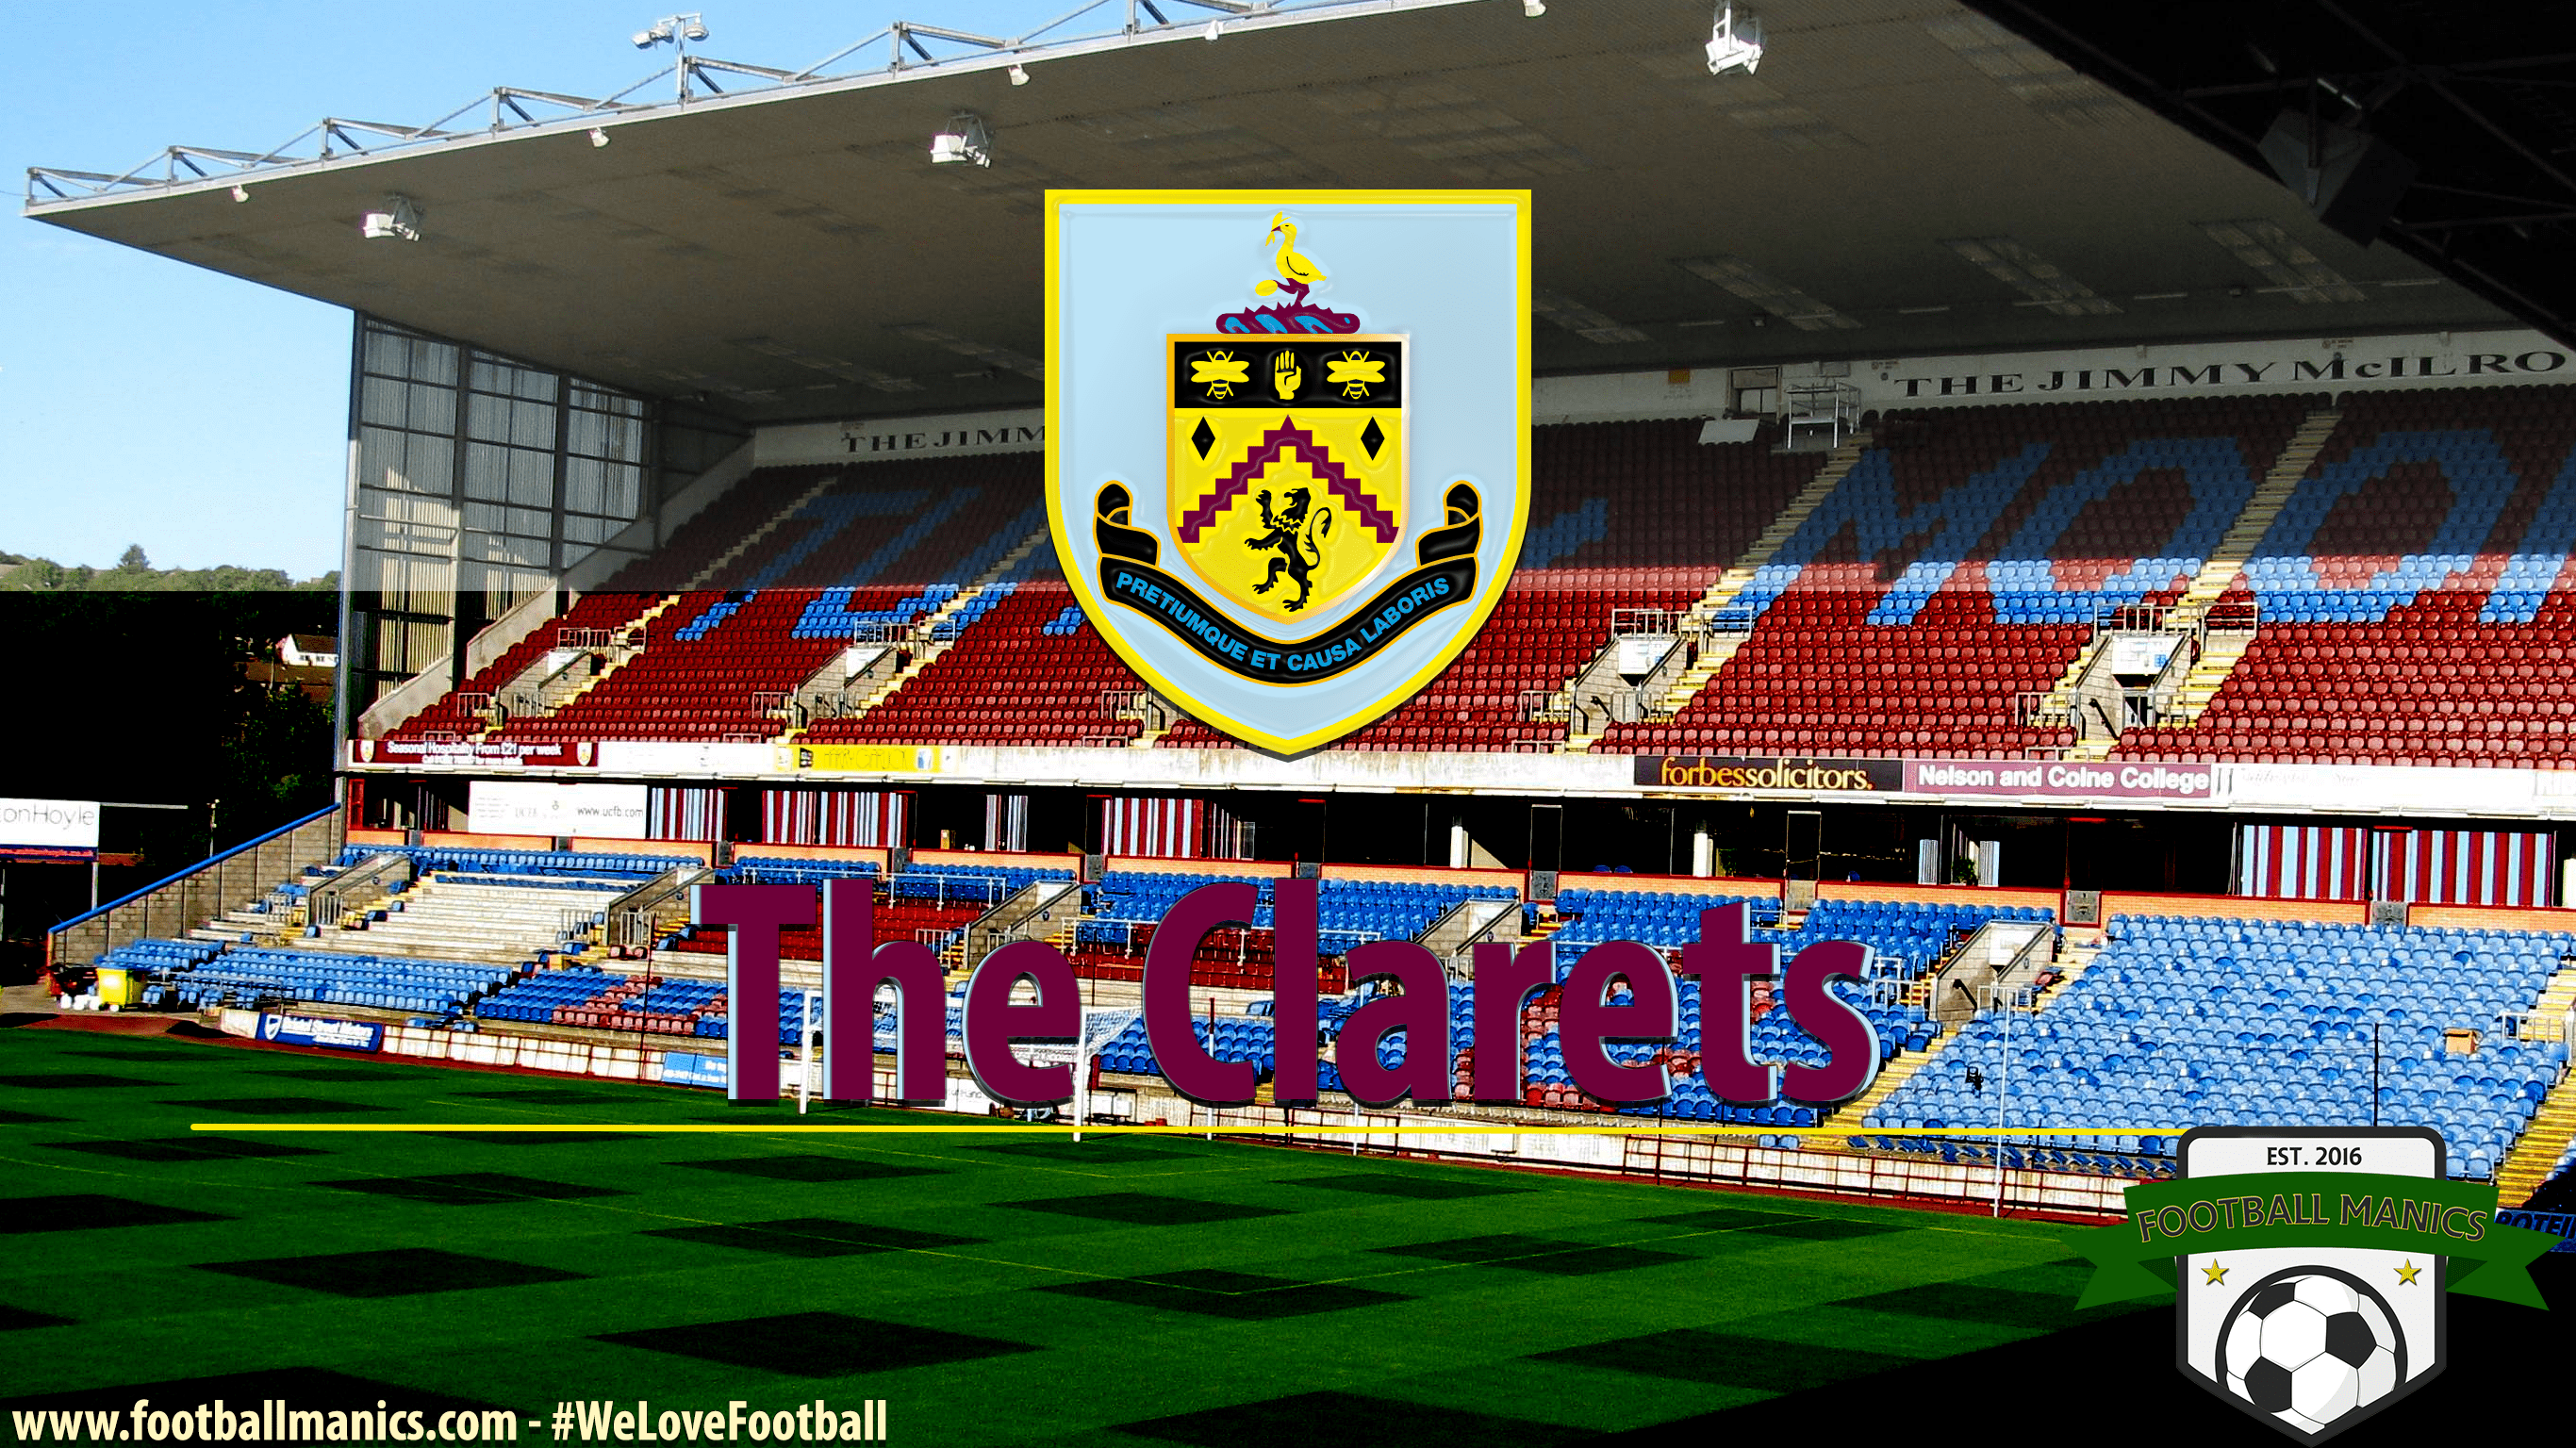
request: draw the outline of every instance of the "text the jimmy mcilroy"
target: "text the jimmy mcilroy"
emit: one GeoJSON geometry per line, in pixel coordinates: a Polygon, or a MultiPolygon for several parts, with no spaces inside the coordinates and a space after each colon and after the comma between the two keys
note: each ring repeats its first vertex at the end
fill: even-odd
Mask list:
{"type": "MultiPolygon", "coordinates": [[[[1682,946],[1678,970],[1644,943],[1610,940],[1585,950],[1564,978],[1559,1022],[1567,1071],[1578,1091],[1607,1106],[1662,1101],[1672,1089],[1666,1065],[1613,1061],[1607,1042],[1675,1043],[1680,1033],[1678,975],[1699,982],[1702,1003],[1700,1070],[1713,1096],[1733,1103],[1838,1102],[1864,1091],[1880,1066],[1880,1042],[1867,1015],[1829,989],[1835,977],[1867,978],[1872,952],[1856,941],[1810,943],[1787,964],[1780,998],[1792,1021],[1830,1053],[1822,1066],[1780,1065],[1752,1060],[1753,982],[1782,975],[1777,944],[1751,942],[1745,905],[1702,910],[1699,941],[1682,946]],[[1626,999],[1610,999],[1614,981],[1628,985],[1626,999]]],[[[933,951],[915,940],[873,945],[873,886],[859,879],[827,881],[822,898],[823,986],[818,1023],[827,1042],[874,1041],[873,1003],[880,983],[892,982],[897,996],[897,1100],[935,1104],[946,1097],[945,978],[933,951]]],[[[1441,960],[1414,941],[1371,941],[1346,955],[1349,979],[1392,981],[1400,992],[1371,998],[1346,1020],[1329,1048],[1348,1095],[1366,1106],[1451,1097],[1447,979],[1441,960]],[[1378,1042],[1399,1029],[1410,1043],[1441,1043],[1381,1066],[1378,1042]]],[[[965,994],[962,1034],[968,1067],[987,1095],[1017,1107],[1061,1104],[1073,1098],[1073,1067],[1021,1062],[1012,1044],[1072,1043],[1081,1029],[1080,985],[1066,956],[1043,940],[1006,942],[975,966],[965,994]],[[1035,986],[1034,1002],[1012,1002],[1021,979],[1035,986]]],[[[1154,931],[1143,972],[1143,1015],[1150,1051],[1176,1091],[1205,1105],[1244,1106],[1256,1100],[1257,1066],[1209,1057],[1191,1029],[1190,967],[1209,932],[1252,921],[1259,896],[1251,883],[1220,881],[1185,894],[1154,931]]],[[[815,892],[804,885],[695,886],[693,923],[728,928],[729,1095],[738,1102],[778,1100],[778,1056],[748,1007],[778,997],[781,930],[816,925],[815,892]]],[[[1321,1051],[1295,1050],[1295,1042],[1319,1041],[1319,882],[1287,878],[1273,882],[1276,1059],[1271,1099],[1292,1106],[1316,1102],[1321,1051]]],[[[1557,980],[1552,944],[1474,946],[1472,1099],[1500,1105],[1523,1099],[1523,1004],[1557,980]]],[[[826,1050],[823,1089],[828,1100],[867,1101],[874,1095],[874,1050],[826,1050]]]]}

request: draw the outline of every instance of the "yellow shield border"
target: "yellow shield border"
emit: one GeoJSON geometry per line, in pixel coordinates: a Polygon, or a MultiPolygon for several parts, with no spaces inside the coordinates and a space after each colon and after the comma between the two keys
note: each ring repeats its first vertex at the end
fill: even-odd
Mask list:
{"type": "MultiPolygon", "coordinates": [[[[1481,632],[1500,603],[1522,549],[1531,503],[1530,452],[1531,396],[1531,192],[1527,190],[1047,190],[1045,197],[1044,275],[1046,496],[1051,532],[1060,560],[1081,556],[1070,544],[1090,524],[1089,504],[1069,516],[1057,440],[1062,436],[1063,350],[1060,332],[1061,286],[1059,226],[1066,205],[1236,205],[1281,207],[1355,205],[1509,205],[1516,215],[1516,292],[1513,311],[1516,363],[1513,505],[1501,557],[1507,564],[1484,581],[1449,638],[1423,666],[1380,694],[1372,703],[1328,725],[1297,736],[1277,736],[1248,721],[1228,717],[1202,723],[1279,756],[1298,756],[1320,748],[1392,713],[1448,667],[1481,632]]],[[[1111,606],[1079,566],[1061,569],[1097,632],[1138,676],[1174,702],[1206,712],[1193,690],[1175,684],[1131,646],[1118,629],[1099,625],[1111,606]]]]}

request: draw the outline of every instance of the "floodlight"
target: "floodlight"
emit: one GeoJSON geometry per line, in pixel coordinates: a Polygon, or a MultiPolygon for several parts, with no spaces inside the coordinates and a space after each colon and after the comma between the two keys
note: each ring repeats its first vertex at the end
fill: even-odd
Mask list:
{"type": "Polygon", "coordinates": [[[633,45],[637,48],[648,48],[655,43],[659,37],[651,30],[636,32],[631,38],[633,45]]]}
{"type": "Polygon", "coordinates": [[[1210,42],[1217,41],[1222,35],[1221,22],[1210,20],[1203,37],[1210,42]]]}
{"type": "Polygon", "coordinates": [[[972,113],[962,112],[952,116],[948,129],[934,135],[930,149],[932,162],[940,164],[970,162],[980,166],[990,166],[990,148],[989,133],[980,118],[972,113]]]}
{"type": "Polygon", "coordinates": [[[385,197],[385,209],[363,213],[361,226],[362,236],[369,239],[395,238],[415,242],[421,239],[423,214],[417,204],[405,196],[394,194],[385,197]]]}
{"type": "Polygon", "coordinates": [[[711,33],[701,20],[692,17],[680,32],[684,38],[693,43],[706,41],[711,33]]]}
{"type": "Polygon", "coordinates": [[[1028,83],[1029,79],[1028,73],[1023,65],[1015,63],[1008,70],[1007,75],[1012,86],[1022,86],[1028,83]]]}
{"type": "Polygon", "coordinates": [[[1712,38],[1706,47],[1707,66],[1713,76],[1739,69],[1749,75],[1754,73],[1764,53],[1763,29],[1759,18],[1747,10],[1741,10],[1730,0],[1720,0],[1712,30],[1712,38]]]}
{"type": "Polygon", "coordinates": [[[231,198],[238,203],[247,202],[250,198],[250,194],[245,186],[237,184],[231,188],[231,198]]]}
{"type": "Polygon", "coordinates": [[[589,141],[596,148],[603,148],[610,144],[610,136],[603,128],[593,127],[588,132],[589,141]]]}
{"type": "Polygon", "coordinates": [[[1534,19],[1544,16],[1547,8],[1543,0],[1523,0],[1523,9],[1525,17],[1534,19]]]}

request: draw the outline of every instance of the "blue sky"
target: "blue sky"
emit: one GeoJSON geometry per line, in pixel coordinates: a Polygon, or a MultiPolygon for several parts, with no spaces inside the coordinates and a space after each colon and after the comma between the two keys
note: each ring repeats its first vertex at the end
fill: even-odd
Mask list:
{"type": "MultiPolygon", "coordinates": [[[[339,564],[350,318],[346,311],[29,221],[12,207],[0,230],[0,550],[101,567],[138,543],[158,566],[270,566],[307,578],[339,564]]],[[[639,53],[628,38],[669,12],[666,0],[329,4],[274,0],[270,4],[80,4],[11,7],[12,101],[0,110],[0,164],[15,187],[29,164],[122,173],[173,143],[265,151],[326,115],[425,123],[499,84],[599,96],[668,64],[668,47],[639,53]]],[[[1014,35],[1072,9],[1080,0],[746,1],[705,8],[709,56],[799,69],[899,18],[989,34],[1014,35]]],[[[1077,34],[1117,23],[1115,1],[1069,27],[1077,34]]]]}

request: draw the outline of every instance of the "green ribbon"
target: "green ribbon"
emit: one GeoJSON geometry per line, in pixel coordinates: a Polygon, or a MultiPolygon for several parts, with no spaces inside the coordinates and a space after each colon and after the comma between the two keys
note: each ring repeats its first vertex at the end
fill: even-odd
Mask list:
{"type": "Polygon", "coordinates": [[[2082,1234],[2073,1245],[2098,1268],[2078,1304],[2079,1308],[2171,1292],[2174,1258],[2262,1248],[2360,1248],[2450,1258],[2449,1289],[2543,1309],[2548,1306],[2528,1273],[2529,1264],[2557,1244],[2555,1235],[2496,1221],[2497,1190],[2494,1186],[2427,1178],[2341,1172],[2279,1172],[2182,1179],[2131,1186],[2126,1191],[2127,1221],[2082,1234]]]}

